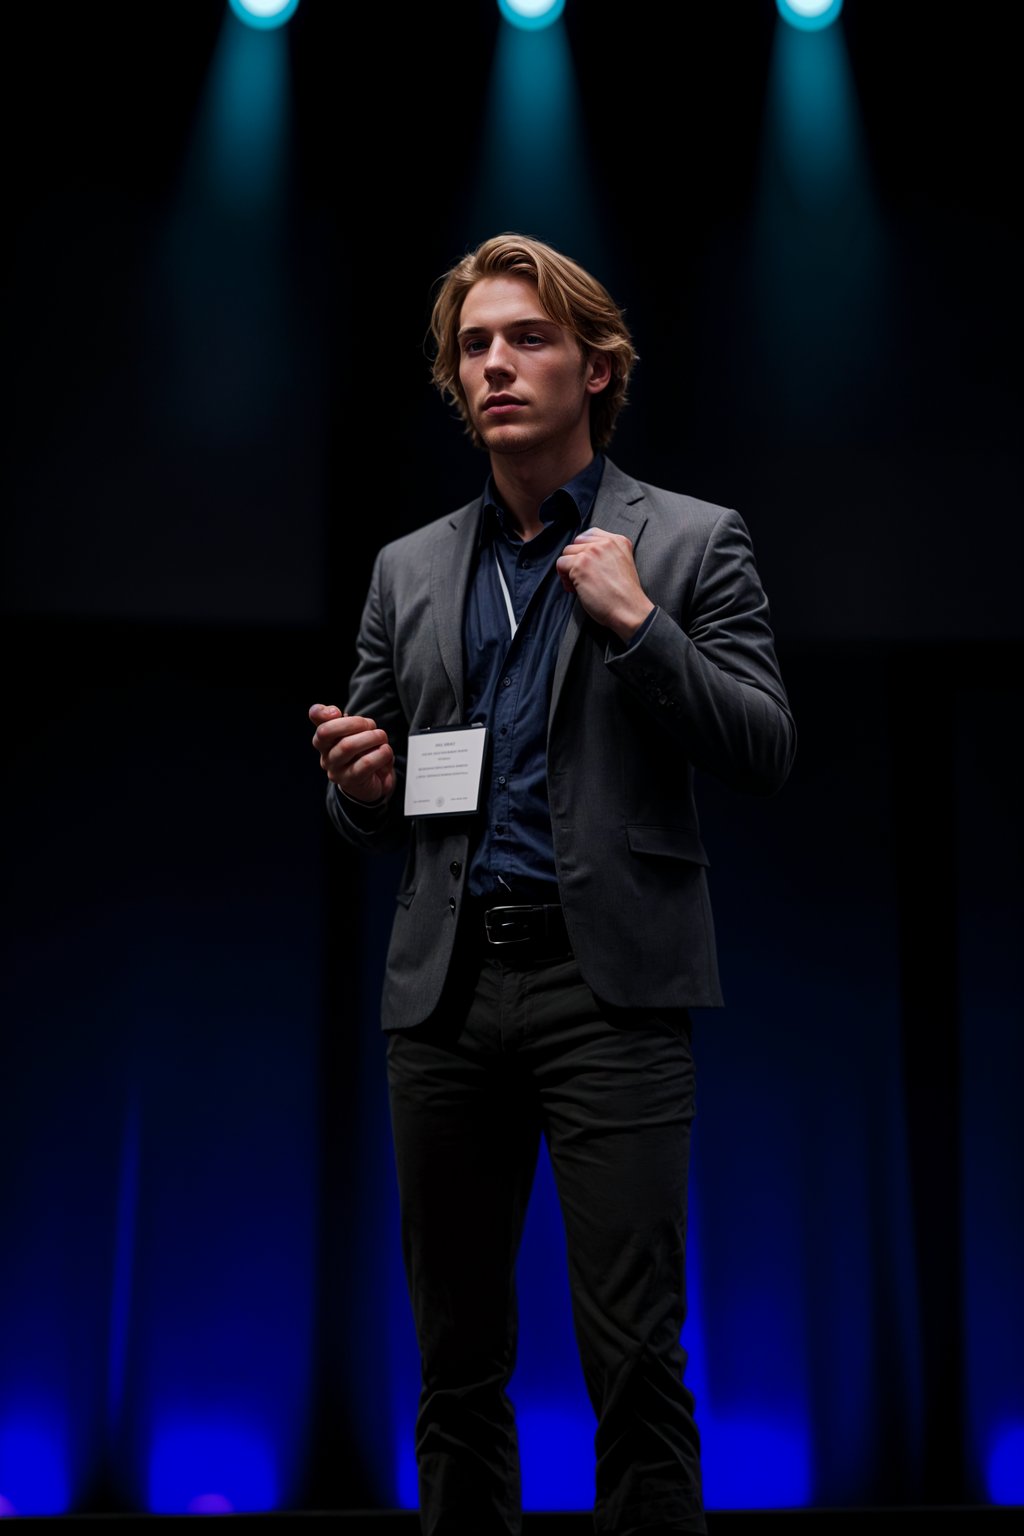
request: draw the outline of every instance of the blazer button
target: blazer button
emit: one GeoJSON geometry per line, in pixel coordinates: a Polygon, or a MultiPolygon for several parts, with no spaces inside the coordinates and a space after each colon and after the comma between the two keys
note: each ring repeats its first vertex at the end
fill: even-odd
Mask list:
{"type": "Polygon", "coordinates": [[[452,912],[455,912],[456,908],[456,902],[454,898],[449,898],[449,907],[452,912]]]}
{"type": "Polygon", "coordinates": [[[450,872],[453,877],[458,877],[461,872],[461,863],[457,860],[453,860],[450,864],[450,872]]]}

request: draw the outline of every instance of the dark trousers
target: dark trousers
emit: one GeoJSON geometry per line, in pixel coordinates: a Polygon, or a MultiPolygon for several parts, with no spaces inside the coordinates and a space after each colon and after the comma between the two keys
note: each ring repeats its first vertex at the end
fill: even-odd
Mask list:
{"type": "Polygon", "coordinates": [[[517,1332],[515,1266],[541,1135],[545,1135],[566,1231],[574,1323],[587,1389],[597,1417],[595,1527],[602,1536],[705,1531],[693,1397],[683,1384],[686,1194],[695,1079],[687,1012],[613,1011],[598,1002],[570,958],[523,967],[472,954],[464,955],[441,1006],[424,1026],[388,1035],[388,1074],[406,1270],[423,1368],[416,1438],[422,1528],[426,1536],[504,1536],[521,1531],[520,1475],[513,1408],[506,1391],[515,1363],[517,1332]]]}

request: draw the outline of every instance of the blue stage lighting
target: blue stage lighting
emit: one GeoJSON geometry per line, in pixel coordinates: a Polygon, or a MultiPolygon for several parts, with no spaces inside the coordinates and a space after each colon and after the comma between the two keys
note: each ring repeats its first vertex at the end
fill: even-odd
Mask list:
{"type": "Polygon", "coordinates": [[[778,12],[785,21],[797,29],[805,31],[815,31],[826,27],[836,20],[842,8],[843,0],[776,0],[778,12]]]}
{"type": "Polygon", "coordinates": [[[523,30],[537,30],[548,26],[558,19],[564,9],[565,0],[498,0],[498,7],[504,18],[514,26],[523,30]]]}
{"type": "Polygon", "coordinates": [[[297,8],[299,0],[229,0],[230,7],[238,18],[251,27],[265,30],[279,27],[289,21],[297,8]]]}
{"type": "Polygon", "coordinates": [[[988,1467],[989,1498],[994,1505],[1018,1505],[1024,1503],[1024,1420],[1004,1426],[998,1434],[992,1447],[988,1467]]]}
{"type": "Polygon", "coordinates": [[[261,1428],[217,1414],[160,1424],[151,1449],[149,1475],[149,1507],[154,1514],[202,1514],[273,1511],[278,1505],[277,1472],[273,1448],[261,1428]]]}
{"type": "Polygon", "coordinates": [[[29,1408],[0,1421],[0,1516],[60,1516],[68,1511],[71,1501],[67,1446],[59,1412],[43,1417],[29,1408]]]}

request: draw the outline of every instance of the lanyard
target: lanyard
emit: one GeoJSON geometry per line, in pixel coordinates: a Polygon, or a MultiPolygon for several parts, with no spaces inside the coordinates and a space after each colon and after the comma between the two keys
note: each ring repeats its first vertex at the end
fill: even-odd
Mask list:
{"type": "Polygon", "coordinates": [[[518,626],[515,616],[509,591],[504,576],[496,547],[492,545],[497,573],[509,620],[511,636],[514,639],[518,626]]]}

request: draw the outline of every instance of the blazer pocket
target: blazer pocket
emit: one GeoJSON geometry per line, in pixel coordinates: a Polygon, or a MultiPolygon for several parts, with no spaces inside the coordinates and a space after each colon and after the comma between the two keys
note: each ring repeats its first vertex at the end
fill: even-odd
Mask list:
{"type": "Polygon", "coordinates": [[[399,890],[396,894],[396,902],[406,908],[410,906],[415,894],[415,887],[399,890]]]}
{"type": "Polygon", "coordinates": [[[697,833],[690,828],[643,824],[626,824],[627,841],[630,849],[634,853],[679,859],[708,867],[709,859],[697,833]]]}

